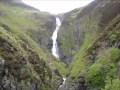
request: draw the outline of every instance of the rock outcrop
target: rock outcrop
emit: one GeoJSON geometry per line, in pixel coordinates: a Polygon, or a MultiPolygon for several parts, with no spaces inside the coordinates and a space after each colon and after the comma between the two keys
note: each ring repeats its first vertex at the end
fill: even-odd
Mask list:
{"type": "Polygon", "coordinates": [[[120,1],[118,0],[112,1],[114,0],[96,0],[94,1],[88,5],[82,8],[79,8],[68,13],[64,14],[64,18],[60,29],[58,35],[59,35],[59,39],[60,47],[62,52],[62,56],[65,63],[69,64],[70,62],[70,70],[66,83],[66,88],[68,88],[64,90],[102,90],[100,89],[107,90],[118,90],[120,83],[120,79],[118,73],[120,73],[119,68],[118,70],[120,59],[120,1]],[[82,79],[82,82],[80,77],[84,77],[84,83],[82,79]],[[118,84],[113,83],[113,82],[117,82],[118,84]]]}
{"type": "Polygon", "coordinates": [[[55,90],[61,81],[62,77],[62,75],[64,75],[67,73],[65,65],[54,58],[49,52],[52,46],[51,43],[50,39],[55,26],[55,17],[49,13],[41,12],[38,10],[32,7],[28,6],[17,0],[0,0],[0,90],[55,90]]]}

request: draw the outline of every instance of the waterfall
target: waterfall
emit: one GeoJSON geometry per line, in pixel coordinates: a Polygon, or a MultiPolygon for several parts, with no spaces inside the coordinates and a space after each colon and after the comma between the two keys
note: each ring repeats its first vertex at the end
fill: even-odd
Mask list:
{"type": "Polygon", "coordinates": [[[59,86],[57,90],[63,90],[66,80],[66,78],[64,77],[62,82],[59,86]]]}
{"type": "MultiPolygon", "coordinates": [[[[57,36],[59,29],[60,25],[61,27],[61,22],[59,18],[57,16],[56,18],[56,28],[53,33],[52,37],[53,43],[52,50],[52,54],[57,58],[59,58],[58,43],[57,42],[57,36]]],[[[63,80],[61,84],[59,86],[57,90],[58,90],[64,86],[66,79],[67,78],[63,78],[63,80]]]]}
{"type": "Polygon", "coordinates": [[[59,30],[60,25],[61,27],[61,22],[59,18],[57,16],[56,19],[56,28],[54,32],[53,33],[52,37],[53,43],[52,50],[52,54],[57,58],[59,58],[58,46],[57,39],[57,34],[59,30]]]}
{"type": "Polygon", "coordinates": [[[63,78],[63,82],[62,83],[59,87],[59,88],[63,86],[65,84],[66,78],[63,78]]]}

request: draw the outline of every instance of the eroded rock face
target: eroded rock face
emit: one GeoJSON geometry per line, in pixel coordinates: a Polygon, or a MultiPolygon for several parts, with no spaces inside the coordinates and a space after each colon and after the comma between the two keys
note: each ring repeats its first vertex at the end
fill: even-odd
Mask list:
{"type": "Polygon", "coordinates": [[[60,29],[59,36],[59,41],[62,54],[62,55],[65,59],[66,64],[67,63],[71,62],[71,60],[76,59],[72,62],[71,66],[72,68],[68,77],[71,81],[67,81],[65,85],[63,90],[101,90],[102,88],[106,88],[104,82],[106,82],[105,78],[109,77],[104,70],[108,70],[108,73],[113,71],[110,68],[109,70],[106,68],[110,66],[108,65],[114,63],[113,59],[110,58],[115,57],[116,57],[114,69],[115,73],[112,76],[113,81],[116,77],[120,81],[118,73],[120,72],[118,66],[119,68],[120,54],[120,44],[119,46],[120,40],[120,10],[119,12],[120,5],[120,1],[118,0],[115,1],[111,0],[96,0],[90,4],[87,7],[83,8],[80,12],[80,9],[70,12],[64,15],[65,16],[60,29]],[[100,69],[100,72],[97,68],[99,64],[101,65],[99,69],[100,69]],[[79,77],[80,76],[84,77],[84,80],[82,77],[82,81],[79,77]],[[95,74],[94,73],[99,71],[99,73],[95,74]],[[100,76],[100,81],[95,79],[99,79],[100,76]],[[76,77],[73,80],[72,77],[76,77]],[[115,53],[116,52],[115,56],[113,53],[115,53]],[[96,65],[96,67],[93,66],[96,65]],[[92,78],[89,77],[93,76],[92,77],[92,78]],[[117,11],[112,11],[115,10],[117,11]],[[101,73],[103,74],[98,74],[101,73]]]}
{"type": "Polygon", "coordinates": [[[0,78],[1,82],[0,80],[0,89],[3,90],[29,90],[33,88],[34,87],[33,83],[34,84],[37,82],[37,85],[36,83],[37,87],[36,85],[37,88],[33,90],[40,90],[41,87],[39,87],[40,83],[41,82],[38,82],[31,76],[31,74],[30,70],[27,65],[19,62],[13,62],[13,61],[8,63],[8,61],[4,61],[6,62],[4,64],[2,60],[2,64],[0,64],[0,76],[1,74],[0,78]]]}
{"type": "Polygon", "coordinates": [[[54,66],[50,67],[48,62],[50,62],[55,59],[47,51],[47,50],[51,50],[52,45],[51,44],[50,38],[52,35],[52,29],[54,32],[54,16],[47,13],[43,13],[33,8],[26,5],[21,2],[15,2],[15,0],[0,0],[0,18],[5,19],[11,23],[7,23],[1,20],[0,23],[0,90],[48,90],[52,90],[58,88],[56,87],[52,87],[59,84],[61,77],[59,72],[59,75],[55,73],[55,74],[52,73],[54,69],[56,69],[54,66]],[[19,10],[19,9],[25,11],[24,13],[18,14],[19,10]],[[11,14],[8,13],[12,13],[12,17],[10,21],[8,18],[11,14]],[[53,82],[57,79],[58,82],[53,82]],[[54,78],[53,80],[53,76],[55,76],[54,78]],[[16,19],[13,18],[16,17],[16,19]]]}
{"type": "Polygon", "coordinates": [[[64,58],[66,63],[70,63],[76,52],[77,52],[81,49],[83,44],[84,44],[85,38],[89,36],[87,35],[94,32],[94,36],[96,37],[99,36],[100,32],[101,34],[105,28],[119,13],[120,4],[119,1],[115,1],[109,0],[108,2],[103,0],[96,0],[84,8],[83,9],[79,9],[81,8],[72,11],[68,13],[64,14],[64,19],[63,19],[61,27],[58,34],[59,35],[58,38],[60,44],[59,46],[61,49],[61,53],[62,51],[61,57],[64,58]],[[102,4],[104,3],[105,5],[102,4]],[[111,8],[110,10],[108,9],[111,8]]]}
{"type": "MultiPolygon", "coordinates": [[[[7,42],[4,41],[4,43],[1,43],[3,47],[3,49],[2,53],[6,53],[6,55],[1,55],[6,59],[0,58],[0,89],[3,90],[40,90],[44,87],[42,87],[42,83],[46,84],[45,83],[45,81],[44,77],[45,78],[43,74],[45,73],[43,69],[42,72],[40,72],[36,70],[36,71],[39,72],[39,73],[41,80],[43,77],[43,81],[42,82],[38,80],[31,74],[31,70],[29,60],[33,58],[33,60],[35,60],[35,56],[36,57],[33,53],[34,56],[27,61],[23,55],[21,53],[17,52],[17,50],[11,45],[7,42]],[[7,56],[7,53],[11,54],[9,55],[11,56],[7,56]],[[14,57],[16,54],[16,56],[13,60],[13,55],[14,57]],[[15,59],[17,60],[14,60],[15,59]]],[[[40,64],[38,65],[42,67],[41,68],[37,67],[38,70],[38,68],[40,69],[45,68],[47,67],[41,63],[38,63],[36,64],[40,64]],[[41,64],[43,65],[39,65],[41,64]]],[[[36,59],[40,59],[38,58],[36,58],[36,59]]]]}

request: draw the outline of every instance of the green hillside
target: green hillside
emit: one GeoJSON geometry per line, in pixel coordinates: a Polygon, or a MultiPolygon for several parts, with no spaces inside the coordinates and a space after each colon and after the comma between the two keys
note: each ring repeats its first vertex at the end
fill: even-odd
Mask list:
{"type": "Polygon", "coordinates": [[[120,0],[95,0],[91,3],[84,7],[75,9],[67,13],[56,15],[61,18],[62,24],[59,29],[58,36],[58,43],[60,55],[60,59],[56,59],[51,53],[52,43],[51,37],[56,26],[55,15],[46,12],[42,12],[30,6],[26,5],[19,0],[0,0],[0,90],[120,90],[120,0]],[[64,83],[63,77],[67,79],[64,83]]]}
{"type": "Polygon", "coordinates": [[[44,13],[37,10],[20,2],[16,1],[3,0],[1,1],[0,2],[0,88],[4,88],[1,90],[12,90],[9,88],[13,88],[15,87],[19,90],[31,90],[31,88],[37,88],[37,90],[52,90],[56,88],[59,84],[60,80],[61,82],[62,75],[65,76],[67,72],[66,70],[66,66],[62,63],[57,60],[48,52],[47,48],[48,42],[51,36],[52,36],[52,32],[54,27],[55,20],[54,16],[49,14],[50,13],[44,13]],[[57,81],[58,83],[55,82],[57,81]]]}
{"type": "Polygon", "coordinates": [[[68,78],[68,86],[66,86],[67,90],[72,87],[74,88],[70,90],[75,90],[75,89],[78,85],[79,89],[77,90],[119,90],[120,88],[120,68],[119,70],[120,62],[120,1],[118,0],[96,0],[84,8],[79,9],[76,11],[71,12],[64,15],[64,20],[63,20],[61,28],[59,32],[59,41],[61,44],[60,46],[63,52],[64,57],[66,57],[65,60],[66,63],[71,63],[70,67],[70,70],[68,78]],[[77,85],[73,85],[75,82],[79,84],[77,85]]]}

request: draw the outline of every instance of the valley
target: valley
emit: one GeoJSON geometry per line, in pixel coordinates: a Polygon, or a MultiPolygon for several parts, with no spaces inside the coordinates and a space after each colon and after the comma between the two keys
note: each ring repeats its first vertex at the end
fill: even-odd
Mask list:
{"type": "Polygon", "coordinates": [[[78,8],[66,13],[55,15],[46,12],[42,12],[37,9],[32,7],[25,4],[19,0],[0,0],[0,90],[119,90],[120,88],[120,0],[96,0],[85,6],[81,8],[78,8]]]}

